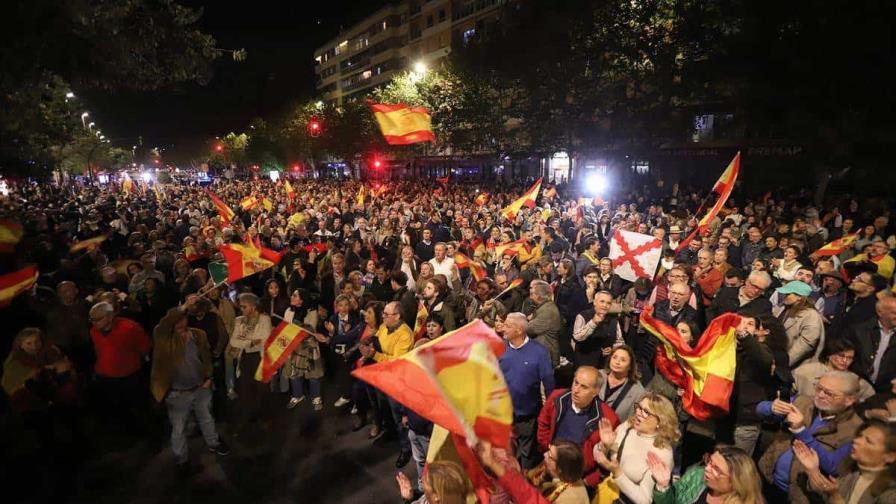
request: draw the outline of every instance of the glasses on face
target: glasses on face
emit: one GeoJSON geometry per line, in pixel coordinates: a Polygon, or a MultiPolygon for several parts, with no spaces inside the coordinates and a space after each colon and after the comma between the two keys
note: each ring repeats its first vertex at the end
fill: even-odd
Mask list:
{"type": "Polygon", "coordinates": [[[706,472],[715,477],[728,477],[728,474],[721,470],[719,466],[712,461],[711,454],[706,453],[703,458],[703,464],[704,462],[706,472]]]}
{"type": "Polygon", "coordinates": [[[650,418],[651,417],[657,419],[658,422],[659,420],[658,416],[655,413],[651,412],[643,407],[639,404],[635,404],[635,413],[639,416],[646,418],[650,418]]]}
{"type": "Polygon", "coordinates": [[[399,314],[397,313],[393,313],[383,312],[383,316],[395,316],[399,314]]]}
{"type": "Polygon", "coordinates": [[[854,354],[848,354],[838,353],[831,356],[831,357],[841,361],[853,361],[855,358],[854,354]]]}
{"type": "Polygon", "coordinates": [[[819,383],[815,383],[815,390],[816,394],[823,395],[831,399],[838,399],[844,396],[844,394],[833,391],[823,386],[819,383]]]}

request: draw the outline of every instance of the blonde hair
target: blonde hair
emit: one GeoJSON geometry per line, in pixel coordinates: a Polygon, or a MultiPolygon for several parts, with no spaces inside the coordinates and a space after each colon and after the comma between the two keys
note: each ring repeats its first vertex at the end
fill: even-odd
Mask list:
{"type": "Polygon", "coordinates": [[[638,405],[642,400],[646,399],[652,411],[656,416],[658,421],[657,426],[657,434],[653,444],[657,448],[672,448],[677,444],[681,437],[678,418],[677,414],[673,405],[669,399],[661,395],[654,392],[646,392],[638,401],[638,405]]]}
{"type": "Polygon", "coordinates": [[[434,495],[438,497],[441,504],[462,504],[466,502],[466,497],[472,493],[472,486],[463,469],[456,463],[448,461],[435,461],[427,464],[423,476],[425,481],[431,488],[434,495]]]}
{"type": "Polygon", "coordinates": [[[723,457],[728,465],[732,489],[731,493],[723,500],[727,504],[734,504],[747,503],[764,504],[765,501],[762,494],[760,477],[755,464],[750,456],[740,449],[729,445],[718,445],[715,450],[723,457]]]}

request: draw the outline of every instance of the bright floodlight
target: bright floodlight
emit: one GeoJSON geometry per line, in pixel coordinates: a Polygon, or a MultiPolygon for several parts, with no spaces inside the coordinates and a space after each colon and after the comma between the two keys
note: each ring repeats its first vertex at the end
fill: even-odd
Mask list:
{"type": "Polygon", "coordinates": [[[604,193],[607,187],[607,181],[605,177],[601,174],[596,173],[592,173],[586,177],[585,184],[585,189],[591,194],[596,195],[604,193]]]}
{"type": "Polygon", "coordinates": [[[67,92],[65,96],[68,99],[74,98],[75,96],[73,92],[67,92]]]}
{"type": "Polygon", "coordinates": [[[414,71],[419,74],[424,74],[427,70],[427,68],[424,62],[420,61],[419,61],[415,63],[414,67],[414,71]]]}
{"type": "Polygon", "coordinates": [[[279,171],[275,170],[271,170],[269,173],[269,178],[270,176],[271,181],[276,182],[279,178],[280,174],[279,171]]]}
{"type": "Polygon", "coordinates": [[[148,172],[144,172],[140,174],[143,181],[148,183],[149,182],[152,180],[152,174],[148,172]]]}

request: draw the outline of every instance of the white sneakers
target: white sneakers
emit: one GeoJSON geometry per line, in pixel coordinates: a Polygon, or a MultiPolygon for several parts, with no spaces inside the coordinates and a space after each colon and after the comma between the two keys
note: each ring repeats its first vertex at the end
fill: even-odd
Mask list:
{"type": "Polygon", "coordinates": [[[350,403],[351,401],[350,399],[343,397],[339,397],[335,403],[334,402],[334,407],[339,408],[344,406],[350,403]]]}
{"type": "Polygon", "coordinates": [[[305,398],[306,397],[302,396],[298,398],[294,397],[291,398],[287,405],[287,409],[292,409],[305,399],[305,398]]]}
{"type": "Polygon", "coordinates": [[[322,400],[320,397],[316,397],[312,399],[313,410],[317,411],[321,411],[323,408],[322,400]]]}

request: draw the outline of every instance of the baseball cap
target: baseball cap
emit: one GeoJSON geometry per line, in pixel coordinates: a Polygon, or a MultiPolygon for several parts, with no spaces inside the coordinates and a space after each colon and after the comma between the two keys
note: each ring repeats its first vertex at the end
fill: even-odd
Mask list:
{"type": "Polygon", "coordinates": [[[779,288],[775,290],[780,294],[786,295],[787,294],[796,294],[804,297],[809,296],[812,292],[812,287],[802,281],[794,280],[779,288]]]}

